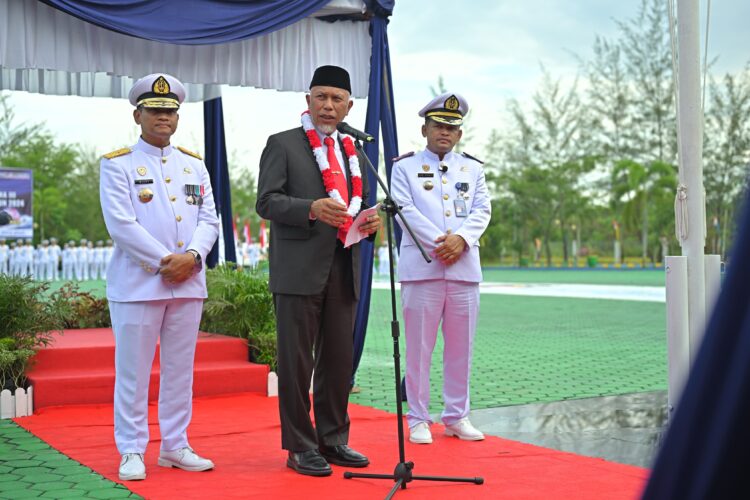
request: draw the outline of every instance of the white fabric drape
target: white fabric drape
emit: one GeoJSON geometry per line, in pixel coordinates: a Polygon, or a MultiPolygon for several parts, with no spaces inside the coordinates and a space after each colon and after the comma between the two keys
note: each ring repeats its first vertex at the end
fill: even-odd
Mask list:
{"type": "MultiPolygon", "coordinates": [[[[367,97],[371,41],[367,22],[341,21],[333,23],[307,18],[285,28],[261,37],[228,44],[201,46],[176,45],[149,41],[120,34],[95,26],[36,1],[0,0],[0,89],[21,90],[47,94],[110,97],[126,97],[134,78],[156,72],[167,72],[180,78],[187,86],[187,101],[199,101],[219,96],[218,83],[290,91],[307,91],[313,70],[319,65],[334,64],[347,68],[351,74],[353,97],[367,97]]],[[[351,1],[338,1],[331,4],[345,4],[351,1]]]]}

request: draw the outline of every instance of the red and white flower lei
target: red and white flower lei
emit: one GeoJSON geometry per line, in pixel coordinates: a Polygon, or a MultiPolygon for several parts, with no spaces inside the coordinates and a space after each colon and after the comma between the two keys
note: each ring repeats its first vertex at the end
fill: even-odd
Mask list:
{"type": "MultiPolygon", "coordinates": [[[[308,109],[301,116],[301,122],[321,173],[325,189],[329,196],[343,205],[344,201],[341,195],[335,186],[334,180],[326,154],[323,149],[319,136],[313,124],[308,109]]],[[[343,147],[348,160],[352,189],[352,194],[347,211],[348,216],[346,223],[339,229],[345,232],[350,228],[354,216],[359,213],[362,201],[362,179],[356,150],[350,136],[342,134],[343,147]]]]}

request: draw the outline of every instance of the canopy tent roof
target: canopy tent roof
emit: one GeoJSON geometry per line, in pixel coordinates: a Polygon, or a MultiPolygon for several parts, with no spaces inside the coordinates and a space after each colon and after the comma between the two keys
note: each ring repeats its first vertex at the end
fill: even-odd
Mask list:
{"type": "MultiPolygon", "coordinates": [[[[0,0],[0,90],[17,90],[48,94],[125,98],[135,78],[155,72],[169,72],[186,84],[188,101],[204,101],[205,155],[217,208],[224,228],[232,227],[231,201],[222,108],[218,85],[225,84],[289,91],[306,91],[315,68],[328,63],[345,67],[350,71],[353,97],[369,97],[365,130],[377,140],[364,146],[366,154],[372,164],[378,165],[381,126],[387,172],[398,154],[387,26],[395,1],[391,0],[260,0],[245,3],[234,0],[180,0],[181,11],[167,13],[165,5],[174,6],[177,2],[145,2],[139,0],[0,0]]],[[[373,254],[373,242],[362,241],[361,284],[354,335],[354,374],[362,352],[368,317],[373,254]]],[[[223,241],[226,260],[235,261],[233,232],[225,231],[223,241]]],[[[216,263],[220,242],[206,259],[209,264],[216,263]]],[[[367,203],[374,206],[378,190],[371,189],[367,203]]],[[[373,172],[366,173],[371,187],[376,185],[373,172]]]]}
{"type": "Polygon", "coordinates": [[[0,90],[18,90],[47,94],[125,98],[135,78],[161,70],[177,76],[187,85],[187,101],[201,101],[220,96],[218,84],[226,84],[287,91],[307,91],[310,76],[316,67],[323,64],[335,64],[348,68],[352,77],[352,94],[356,97],[367,97],[371,44],[368,22],[337,21],[332,23],[319,17],[349,15],[364,19],[365,6],[361,0],[334,0],[307,17],[281,29],[253,38],[208,45],[190,45],[159,42],[127,35],[97,26],[37,1],[0,0],[0,90]]]}

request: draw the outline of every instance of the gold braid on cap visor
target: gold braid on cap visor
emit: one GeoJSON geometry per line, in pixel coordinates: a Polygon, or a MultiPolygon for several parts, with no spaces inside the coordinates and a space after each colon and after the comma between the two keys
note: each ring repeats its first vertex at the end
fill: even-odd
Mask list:
{"type": "Polygon", "coordinates": [[[455,118],[462,119],[463,115],[459,113],[455,112],[444,111],[440,110],[441,111],[431,111],[426,113],[427,118],[428,117],[437,116],[442,116],[451,118],[455,118]]]}
{"type": "Polygon", "coordinates": [[[137,102],[136,106],[142,106],[148,108],[158,108],[179,109],[179,102],[175,99],[160,97],[153,97],[149,98],[143,99],[137,102]]]}
{"type": "Polygon", "coordinates": [[[463,117],[460,113],[456,113],[444,111],[435,111],[426,113],[425,117],[439,123],[443,123],[449,125],[455,125],[457,126],[463,124],[463,117]]]}

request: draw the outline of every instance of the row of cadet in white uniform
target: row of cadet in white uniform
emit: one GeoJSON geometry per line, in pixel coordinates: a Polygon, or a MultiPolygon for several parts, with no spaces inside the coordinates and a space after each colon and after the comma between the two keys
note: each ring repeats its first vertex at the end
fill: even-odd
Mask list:
{"type": "Polygon", "coordinates": [[[52,281],[63,280],[70,281],[74,280],[81,281],[104,279],[106,275],[106,270],[112,256],[114,248],[113,243],[109,240],[105,246],[104,241],[98,241],[95,247],[93,241],[81,240],[79,246],[73,241],[64,244],[62,249],[54,237],[49,240],[43,240],[35,249],[29,240],[18,240],[9,244],[0,238],[0,274],[16,276],[30,276],[34,279],[52,281]]]}
{"type": "MultiPolygon", "coordinates": [[[[68,281],[86,281],[106,278],[106,270],[114,250],[113,243],[108,240],[106,246],[101,240],[94,246],[93,242],[84,240],[78,246],[72,241],[65,243],[62,249],[52,237],[49,241],[45,240],[35,249],[29,240],[21,240],[11,241],[9,246],[4,239],[0,239],[0,274],[19,276],[28,275],[37,280],[57,281],[61,279],[68,281]]],[[[235,249],[239,264],[256,270],[260,261],[266,258],[266,251],[257,243],[244,243],[235,249]]],[[[377,250],[378,260],[376,271],[378,275],[387,276],[389,272],[388,267],[388,250],[386,245],[382,245],[377,250]]]]}
{"type": "MultiPolygon", "coordinates": [[[[256,269],[260,261],[267,258],[267,251],[261,248],[260,243],[245,243],[236,246],[236,253],[238,264],[244,267],[248,267],[252,269],[256,269]]],[[[378,258],[375,270],[378,276],[389,276],[389,257],[387,245],[385,243],[377,248],[377,256],[378,258]]],[[[394,266],[394,272],[396,269],[398,258],[396,249],[394,252],[395,259],[394,266]]]]}

